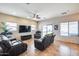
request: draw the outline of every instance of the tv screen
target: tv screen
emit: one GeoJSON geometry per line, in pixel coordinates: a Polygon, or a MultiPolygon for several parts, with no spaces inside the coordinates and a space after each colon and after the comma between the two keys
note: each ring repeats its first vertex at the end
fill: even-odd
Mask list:
{"type": "Polygon", "coordinates": [[[31,26],[27,26],[21,25],[19,27],[19,31],[20,33],[27,32],[31,32],[31,26]]]}

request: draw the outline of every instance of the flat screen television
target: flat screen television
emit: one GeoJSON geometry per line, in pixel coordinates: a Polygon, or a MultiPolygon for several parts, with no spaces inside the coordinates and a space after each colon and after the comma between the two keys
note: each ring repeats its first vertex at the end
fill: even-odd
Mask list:
{"type": "Polygon", "coordinates": [[[19,28],[19,33],[27,32],[31,32],[31,26],[20,25],[19,28]]]}

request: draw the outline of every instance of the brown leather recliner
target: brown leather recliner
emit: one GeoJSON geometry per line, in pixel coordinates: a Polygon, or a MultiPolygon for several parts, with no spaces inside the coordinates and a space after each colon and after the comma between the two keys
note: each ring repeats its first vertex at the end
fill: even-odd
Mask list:
{"type": "Polygon", "coordinates": [[[55,35],[54,35],[50,34],[52,35],[47,35],[43,38],[36,40],[34,40],[35,46],[37,49],[42,50],[46,49],[50,44],[54,42],[54,39],[55,35]]]}

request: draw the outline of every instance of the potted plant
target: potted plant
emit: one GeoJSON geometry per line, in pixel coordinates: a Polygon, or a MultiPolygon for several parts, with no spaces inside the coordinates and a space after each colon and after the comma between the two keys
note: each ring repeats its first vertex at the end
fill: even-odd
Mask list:
{"type": "Polygon", "coordinates": [[[2,32],[3,33],[1,34],[6,36],[9,30],[8,31],[7,26],[5,22],[1,22],[2,27],[1,25],[2,32]]]}

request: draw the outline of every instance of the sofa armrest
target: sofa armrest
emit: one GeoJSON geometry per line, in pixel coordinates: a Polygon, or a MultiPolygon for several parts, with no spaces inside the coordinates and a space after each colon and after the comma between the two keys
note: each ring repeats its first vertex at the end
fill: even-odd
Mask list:
{"type": "Polygon", "coordinates": [[[38,40],[34,40],[35,46],[39,46],[42,45],[42,42],[38,40]]]}
{"type": "Polygon", "coordinates": [[[41,39],[33,39],[39,42],[43,42],[42,41],[43,38],[39,38],[41,39]]]}
{"type": "Polygon", "coordinates": [[[35,40],[34,39],[35,46],[37,49],[42,50],[44,49],[44,46],[42,42],[35,40]]]}

